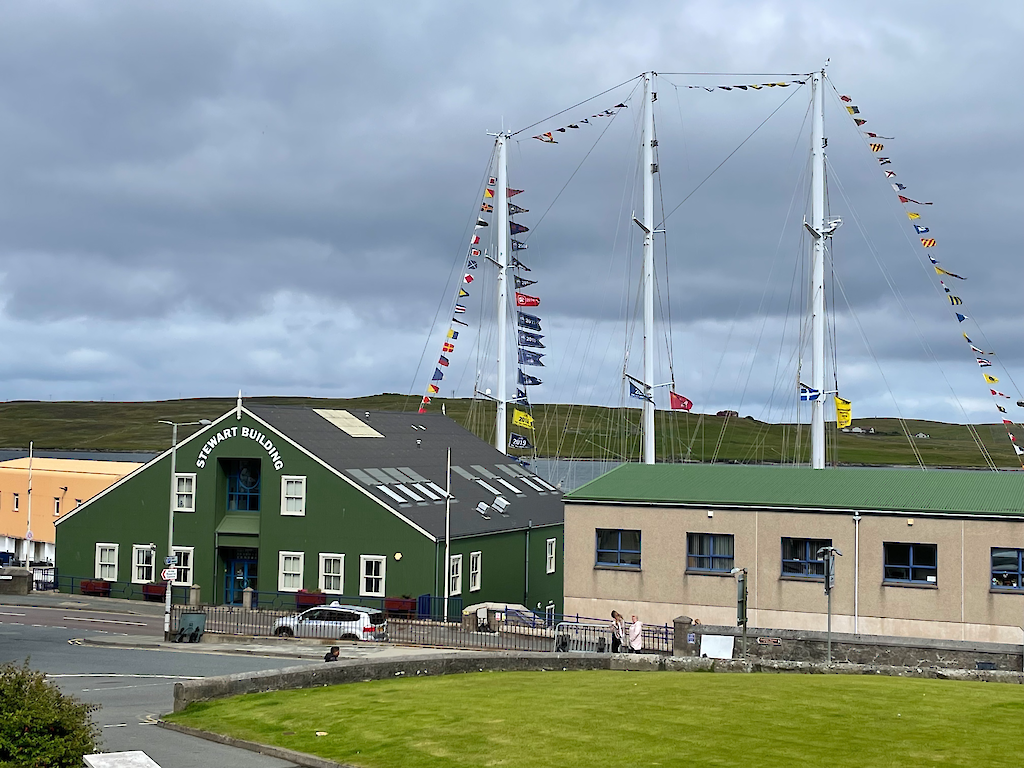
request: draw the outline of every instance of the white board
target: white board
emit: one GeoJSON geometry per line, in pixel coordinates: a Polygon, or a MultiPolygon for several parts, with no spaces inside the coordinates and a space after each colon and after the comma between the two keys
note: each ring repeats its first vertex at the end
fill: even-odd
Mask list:
{"type": "Polygon", "coordinates": [[[707,635],[701,635],[700,650],[700,656],[705,657],[719,659],[731,659],[733,655],[735,637],[731,636],[707,635]]]}

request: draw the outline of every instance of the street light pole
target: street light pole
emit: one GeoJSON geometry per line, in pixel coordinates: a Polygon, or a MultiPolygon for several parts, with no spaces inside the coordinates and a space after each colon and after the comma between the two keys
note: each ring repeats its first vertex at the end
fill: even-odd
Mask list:
{"type": "Polygon", "coordinates": [[[747,649],[747,625],[748,621],[747,612],[747,601],[748,597],[747,578],[747,568],[733,568],[730,573],[737,576],[737,625],[742,626],[742,657],[746,659],[747,649]]]}
{"type": "Polygon", "coordinates": [[[825,575],[825,585],[824,590],[827,597],[827,664],[832,665],[832,649],[831,638],[832,616],[832,593],[835,583],[835,554],[842,556],[842,552],[832,546],[819,548],[816,554],[818,559],[824,559],[825,575]]]}
{"type": "MultiPolygon", "coordinates": [[[[191,426],[195,425],[206,426],[211,425],[211,421],[206,418],[195,422],[179,423],[162,420],[158,423],[172,425],[172,443],[170,463],[170,487],[167,554],[164,561],[167,568],[174,568],[177,564],[177,558],[173,551],[174,525],[174,516],[177,492],[176,485],[176,464],[177,430],[179,426],[191,426]]],[[[173,578],[165,579],[164,635],[165,643],[171,640],[171,611],[173,578]]]]}

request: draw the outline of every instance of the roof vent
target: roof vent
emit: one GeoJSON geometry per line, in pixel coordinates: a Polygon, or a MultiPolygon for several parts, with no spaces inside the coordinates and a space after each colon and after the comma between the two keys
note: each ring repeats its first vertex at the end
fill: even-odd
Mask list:
{"type": "Polygon", "coordinates": [[[510,503],[507,499],[501,496],[497,496],[493,503],[493,507],[503,516],[508,516],[508,512],[506,510],[510,503]]]}
{"type": "Polygon", "coordinates": [[[488,506],[486,502],[482,501],[477,504],[476,510],[483,518],[489,520],[490,516],[487,514],[488,506]]]}

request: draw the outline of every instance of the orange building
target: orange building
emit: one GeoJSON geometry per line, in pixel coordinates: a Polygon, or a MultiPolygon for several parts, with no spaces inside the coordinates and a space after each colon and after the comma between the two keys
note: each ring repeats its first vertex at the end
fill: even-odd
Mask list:
{"type": "Polygon", "coordinates": [[[43,563],[54,561],[55,521],[142,465],[131,462],[73,459],[21,458],[0,463],[0,555],[7,553],[14,559],[43,563]]]}

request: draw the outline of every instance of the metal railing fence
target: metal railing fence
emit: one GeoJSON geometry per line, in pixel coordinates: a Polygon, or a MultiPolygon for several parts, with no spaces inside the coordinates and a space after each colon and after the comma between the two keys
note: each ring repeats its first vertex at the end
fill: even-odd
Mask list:
{"type": "MultiPolygon", "coordinates": [[[[163,602],[165,598],[163,583],[148,584],[85,578],[59,575],[54,568],[53,580],[49,589],[65,594],[107,597],[124,599],[163,602]]],[[[189,588],[184,586],[173,586],[171,591],[172,603],[183,604],[187,602],[189,588]]]]}

